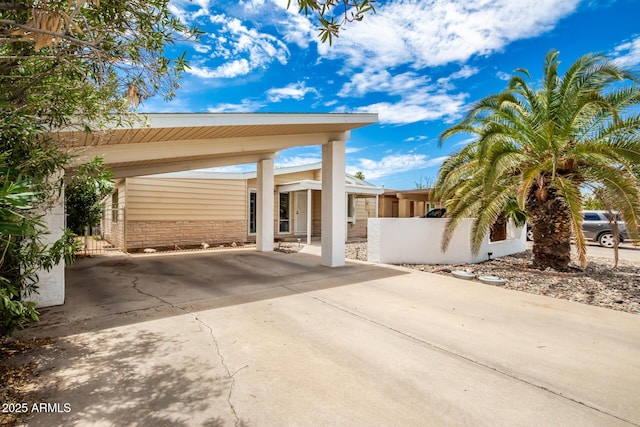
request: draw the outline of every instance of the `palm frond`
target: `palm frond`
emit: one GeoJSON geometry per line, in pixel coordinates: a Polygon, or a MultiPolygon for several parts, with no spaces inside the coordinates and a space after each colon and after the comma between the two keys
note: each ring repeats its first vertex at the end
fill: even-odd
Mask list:
{"type": "Polygon", "coordinates": [[[447,200],[448,218],[442,245],[446,250],[453,231],[464,217],[474,216],[471,239],[472,248],[478,250],[487,232],[499,216],[511,205],[544,211],[544,202],[550,190],[562,202],[549,204],[566,210],[562,216],[569,219],[577,240],[580,260],[584,264],[584,239],[580,232],[582,200],[580,191],[583,186],[595,185],[601,187],[616,204],[629,224],[631,232],[637,233],[640,198],[639,180],[640,162],[640,87],[631,72],[598,54],[586,54],[572,64],[562,76],[557,72],[560,64],[558,51],[552,50],[545,56],[544,73],[540,89],[535,89],[528,70],[518,69],[503,92],[488,96],[476,102],[461,122],[440,134],[440,144],[453,135],[470,134],[475,138],[471,144],[453,155],[443,164],[437,180],[438,194],[447,200]]]}

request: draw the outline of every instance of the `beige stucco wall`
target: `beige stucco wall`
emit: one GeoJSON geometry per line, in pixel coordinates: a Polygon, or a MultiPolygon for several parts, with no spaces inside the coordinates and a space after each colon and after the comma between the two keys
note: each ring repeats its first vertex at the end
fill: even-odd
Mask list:
{"type": "Polygon", "coordinates": [[[434,201],[429,202],[404,199],[398,199],[396,196],[386,196],[379,198],[379,218],[403,218],[419,216],[426,214],[431,209],[441,207],[441,203],[434,201]]]}
{"type": "Polygon", "coordinates": [[[394,201],[397,205],[398,202],[397,198],[393,197],[385,196],[381,196],[379,199],[379,217],[394,217],[393,207],[394,201]]]}

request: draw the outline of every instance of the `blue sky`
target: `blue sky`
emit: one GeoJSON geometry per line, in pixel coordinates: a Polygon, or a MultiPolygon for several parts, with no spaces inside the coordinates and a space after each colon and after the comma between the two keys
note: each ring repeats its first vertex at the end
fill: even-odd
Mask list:
{"type": "MultiPolygon", "coordinates": [[[[439,148],[438,135],[461,118],[472,103],[505,87],[506,81],[516,68],[528,68],[534,79],[540,77],[545,54],[552,48],[560,51],[560,59],[565,66],[587,52],[604,53],[634,70],[640,68],[640,0],[377,0],[375,14],[367,15],[362,22],[350,24],[332,46],[318,42],[315,17],[297,14],[296,2],[287,10],[287,0],[171,0],[171,11],[187,23],[196,24],[207,33],[198,43],[180,43],[171,48],[177,54],[186,50],[191,65],[174,100],[166,103],[158,99],[147,100],[140,110],[149,112],[376,112],[381,123],[353,131],[347,146],[347,172],[363,171],[368,182],[394,189],[408,189],[433,181],[443,160],[465,141],[453,140],[439,148]]],[[[317,162],[321,157],[320,146],[282,151],[275,165],[289,166],[317,162]]],[[[237,166],[224,170],[245,171],[248,166],[237,166]]]]}

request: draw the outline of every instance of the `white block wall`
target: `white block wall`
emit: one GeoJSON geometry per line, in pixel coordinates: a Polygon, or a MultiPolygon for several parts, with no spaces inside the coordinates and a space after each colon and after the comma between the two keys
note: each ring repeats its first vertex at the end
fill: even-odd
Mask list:
{"type": "Polygon", "coordinates": [[[488,233],[477,256],[471,253],[470,235],[473,219],[464,219],[457,228],[453,235],[446,253],[441,251],[441,239],[447,219],[438,218],[369,218],[368,223],[368,260],[372,262],[392,264],[452,264],[475,263],[486,261],[489,257],[488,252],[494,258],[520,252],[526,250],[526,236],[523,228],[516,228],[510,225],[507,230],[508,240],[495,242],[490,242],[488,233]]]}
{"type": "MultiPolygon", "coordinates": [[[[64,304],[65,296],[65,270],[64,260],[49,271],[41,270],[38,273],[38,293],[29,295],[24,297],[25,301],[35,301],[38,307],[48,307],[64,304]]],[[[49,245],[60,239],[64,233],[65,225],[64,194],[62,194],[54,207],[44,217],[43,222],[49,233],[43,237],[43,243],[49,245]]]]}

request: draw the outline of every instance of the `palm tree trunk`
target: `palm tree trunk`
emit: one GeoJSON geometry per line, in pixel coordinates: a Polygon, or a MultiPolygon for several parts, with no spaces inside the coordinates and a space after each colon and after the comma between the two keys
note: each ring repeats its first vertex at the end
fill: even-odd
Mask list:
{"type": "Polygon", "coordinates": [[[541,269],[552,268],[558,270],[566,270],[571,260],[571,248],[570,244],[571,234],[571,225],[569,212],[565,203],[557,196],[557,192],[551,188],[546,190],[545,195],[541,199],[540,194],[536,195],[536,188],[531,188],[526,204],[529,219],[533,232],[533,266],[541,269]]]}

